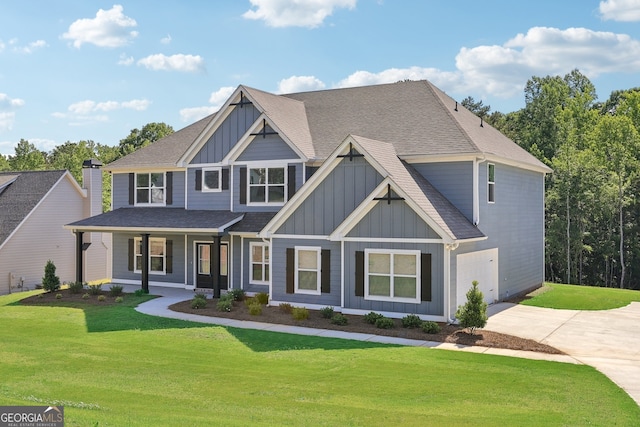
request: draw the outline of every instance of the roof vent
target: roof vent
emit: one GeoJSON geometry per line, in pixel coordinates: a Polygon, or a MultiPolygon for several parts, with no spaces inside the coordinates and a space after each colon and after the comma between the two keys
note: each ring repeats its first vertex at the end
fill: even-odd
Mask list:
{"type": "Polygon", "coordinates": [[[84,161],[82,167],[85,168],[100,168],[103,164],[99,160],[95,159],[89,159],[84,161]]]}
{"type": "Polygon", "coordinates": [[[458,111],[458,102],[456,101],[454,110],[457,111],[458,111]]]}

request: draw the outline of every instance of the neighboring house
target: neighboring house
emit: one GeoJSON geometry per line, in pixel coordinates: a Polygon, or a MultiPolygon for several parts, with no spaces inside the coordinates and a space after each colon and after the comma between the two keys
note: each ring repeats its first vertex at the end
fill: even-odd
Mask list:
{"type": "Polygon", "coordinates": [[[396,318],[413,312],[425,319],[450,320],[475,279],[490,303],[540,286],[544,279],[544,177],[551,169],[425,80],[394,84],[278,95],[240,85],[218,112],[105,167],[112,173],[113,211],[67,225],[70,230],[113,233],[113,278],[114,282],[214,290],[240,288],[250,292],[269,292],[271,305],[285,302],[310,308],[332,307],[346,313],[379,312],[396,318]]]}
{"type": "MultiPolygon", "coordinates": [[[[0,172],[0,295],[24,289],[33,289],[42,282],[45,265],[49,259],[56,265],[56,274],[62,282],[75,281],[78,266],[87,265],[81,277],[86,280],[110,278],[110,235],[90,234],[80,243],[85,250],[81,253],[84,263],[77,263],[74,254],[77,237],[63,228],[64,224],[101,213],[101,169],[89,167],[83,170],[84,188],[80,186],[68,171],[60,170],[52,171],[0,172]]],[[[86,164],[96,166],[94,162],[86,164]]]]}

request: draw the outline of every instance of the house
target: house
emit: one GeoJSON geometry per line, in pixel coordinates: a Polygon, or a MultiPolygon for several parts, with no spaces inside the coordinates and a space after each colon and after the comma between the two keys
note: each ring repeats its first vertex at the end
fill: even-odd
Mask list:
{"type": "Polygon", "coordinates": [[[544,279],[544,178],[549,168],[427,81],[409,81],[382,85],[278,95],[240,85],[218,112],[104,167],[112,174],[113,210],[66,226],[73,231],[113,233],[113,280],[120,283],[169,286],[198,290],[241,288],[248,292],[268,292],[271,304],[287,303],[310,308],[334,307],[339,312],[359,314],[375,311],[395,318],[412,312],[428,320],[450,320],[475,279],[490,303],[540,286],[544,279]]]}
{"type": "Polygon", "coordinates": [[[110,278],[110,235],[89,233],[80,242],[82,262],[78,262],[74,255],[78,237],[63,228],[64,224],[101,213],[101,172],[96,161],[88,161],[83,171],[83,187],[81,187],[69,172],[62,170],[48,171],[0,172],[0,295],[24,289],[33,289],[42,282],[46,262],[51,259],[56,267],[56,274],[62,282],[73,282],[79,272],[82,281],[110,278]],[[85,264],[85,271],[76,271],[85,264]]]}

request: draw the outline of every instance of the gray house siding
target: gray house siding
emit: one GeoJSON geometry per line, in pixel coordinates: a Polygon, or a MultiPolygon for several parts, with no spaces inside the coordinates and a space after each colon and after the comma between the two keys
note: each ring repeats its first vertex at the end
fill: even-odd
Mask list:
{"type": "Polygon", "coordinates": [[[278,135],[267,135],[264,137],[257,135],[243,151],[237,159],[238,162],[249,161],[273,160],[288,159],[298,159],[299,157],[283,139],[278,135]]]}
{"type": "Polygon", "coordinates": [[[473,162],[463,162],[430,163],[422,164],[410,164],[422,175],[455,206],[466,216],[469,221],[473,221],[473,162]]]}
{"type": "Polygon", "coordinates": [[[188,204],[187,209],[200,210],[230,210],[230,199],[231,195],[230,184],[228,189],[217,192],[209,192],[196,189],[196,171],[202,168],[189,168],[187,171],[187,178],[186,182],[188,196],[187,194],[188,204]]]}
{"type": "Polygon", "coordinates": [[[345,292],[344,307],[348,309],[354,309],[368,311],[379,311],[403,313],[410,313],[435,316],[444,316],[444,248],[442,244],[419,244],[372,242],[345,242],[344,251],[344,274],[345,292]],[[355,296],[355,252],[374,248],[405,250],[419,250],[424,254],[431,254],[431,301],[424,301],[418,304],[409,303],[389,302],[367,300],[363,297],[355,296]]]}
{"type": "Polygon", "coordinates": [[[278,234],[315,235],[328,235],[368,196],[383,179],[381,175],[363,158],[354,158],[352,162],[345,158],[319,185],[296,210],[277,231],[278,234]]]}
{"type": "Polygon", "coordinates": [[[208,164],[219,163],[229,152],[237,142],[257,119],[261,113],[252,105],[243,105],[242,107],[236,106],[233,110],[224,120],[209,139],[192,160],[190,164],[208,164]]]}
{"type": "Polygon", "coordinates": [[[383,201],[379,201],[373,209],[348,233],[348,237],[403,238],[421,238],[438,239],[441,237],[430,227],[405,203],[401,201],[392,201],[390,205],[383,201]]]}
{"type": "Polygon", "coordinates": [[[326,240],[302,239],[297,239],[293,240],[276,238],[272,240],[271,264],[272,268],[272,300],[288,302],[292,304],[312,304],[326,306],[340,306],[341,302],[341,246],[339,242],[330,242],[326,240]],[[294,248],[297,246],[309,246],[320,247],[324,250],[330,250],[330,292],[319,295],[313,295],[289,293],[286,292],[286,272],[287,268],[286,257],[286,248],[294,248]]]}
{"type": "Polygon", "coordinates": [[[238,273],[242,270],[243,274],[238,274],[236,275],[238,285],[241,283],[241,288],[248,292],[262,292],[269,293],[269,284],[254,284],[250,283],[252,270],[251,267],[251,255],[250,246],[251,242],[257,242],[264,243],[263,239],[258,239],[246,238],[242,239],[242,244],[240,244],[240,240],[238,237],[238,248],[234,259],[237,259],[238,273]]]}
{"type": "MultiPolygon", "coordinates": [[[[123,207],[130,207],[134,205],[129,204],[129,173],[112,173],[112,198],[113,210],[123,207]]],[[[181,171],[174,171],[172,174],[172,204],[166,207],[185,208],[185,173],[181,171]]],[[[160,169],[158,172],[162,172],[160,169]]]]}

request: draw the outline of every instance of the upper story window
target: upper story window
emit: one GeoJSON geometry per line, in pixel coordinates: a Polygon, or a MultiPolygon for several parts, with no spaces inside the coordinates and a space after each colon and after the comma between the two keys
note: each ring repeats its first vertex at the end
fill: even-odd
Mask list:
{"type": "Polygon", "coordinates": [[[490,163],[487,166],[488,178],[487,199],[489,203],[494,203],[495,201],[495,165],[490,163]]]}
{"type": "Polygon", "coordinates": [[[286,178],[285,167],[272,167],[268,168],[248,168],[248,199],[250,204],[284,204],[286,200],[286,178]]]}
{"type": "Polygon", "coordinates": [[[421,299],[420,291],[421,287],[421,257],[419,251],[407,250],[366,249],[365,254],[365,299],[384,301],[419,303],[421,299]]]}
{"type": "Polygon", "coordinates": [[[135,182],[136,184],[135,192],[136,196],[136,204],[158,204],[162,205],[165,204],[165,173],[137,173],[135,182]]]}
{"type": "Polygon", "coordinates": [[[221,168],[217,167],[218,168],[213,168],[203,169],[202,174],[202,191],[209,192],[218,192],[222,190],[221,179],[222,177],[221,168]]]}

